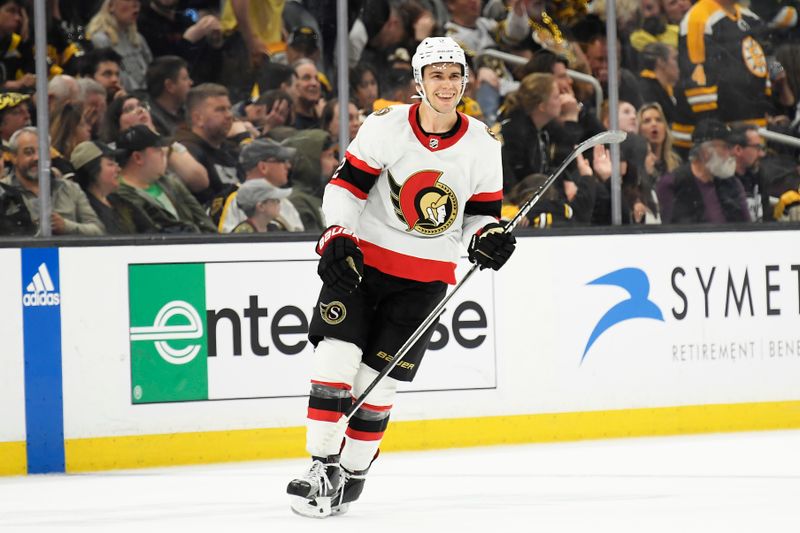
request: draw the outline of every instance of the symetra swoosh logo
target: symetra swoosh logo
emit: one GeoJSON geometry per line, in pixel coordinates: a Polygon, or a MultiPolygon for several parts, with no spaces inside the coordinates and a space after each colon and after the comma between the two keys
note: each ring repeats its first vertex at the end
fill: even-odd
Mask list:
{"type": "Polygon", "coordinates": [[[648,318],[663,321],[663,314],[656,304],[649,299],[650,283],[645,272],[637,268],[623,268],[604,275],[586,284],[589,285],[606,285],[619,287],[627,291],[631,297],[616,304],[603,315],[594,328],[588,340],[581,359],[581,364],[587,353],[596,340],[611,327],[624,321],[636,318],[648,318]]]}
{"type": "Polygon", "coordinates": [[[191,339],[197,339],[203,336],[203,324],[197,311],[192,305],[184,301],[174,300],[164,305],[159,311],[152,326],[136,327],[130,327],[130,341],[143,341],[147,340],[154,341],[155,347],[160,356],[168,362],[178,365],[186,364],[194,359],[202,347],[198,344],[190,344],[181,349],[170,346],[169,341],[191,339]],[[169,324],[170,319],[177,316],[181,317],[189,323],[183,324],[169,324]]]}

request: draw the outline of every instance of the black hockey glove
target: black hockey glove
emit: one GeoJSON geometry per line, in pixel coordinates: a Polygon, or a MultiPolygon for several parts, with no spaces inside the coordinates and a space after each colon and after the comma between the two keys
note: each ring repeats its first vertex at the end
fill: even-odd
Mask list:
{"type": "Polygon", "coordinates": [[[352,231],[339,226],[331,226],[321,235],[315,251],[321,256],[318,266],[318,273],[325,286],[337,291],[347,293],[353,292],[361,281],[363,273],[363,255],[358,245],[358,239],[352,231]]]}
{"type": "Polygon", "coordinates": [[[516,238],[510,233],[504,233],[502,224],[496,223],[490,223],[477,232],[472,238],[468,250],[468,256],[470,261],[479,265],[480,269],[490,268],[497,270],[504,265],[515,249],[516,238]]]}

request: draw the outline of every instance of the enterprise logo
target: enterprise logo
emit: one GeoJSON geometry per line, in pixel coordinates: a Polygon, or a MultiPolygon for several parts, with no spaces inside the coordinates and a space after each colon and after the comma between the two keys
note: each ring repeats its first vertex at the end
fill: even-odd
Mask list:
{"type": "Polygon", "coordinates": [[[627,320],[638,318],[647,318],[664,321],[662,313],[656,304],[649,299],[650,282],[645,272],[637,268],[623,268],[604,275],[586,284],[589,285],[598,285],[617,286],[627,291],[630,297],[618,303],[609,309],[600,319],[595,326],[587,342],[581,358],[581,364],[594,342],[606,331],[615,325],[627,320]]]}
{"type": "Polygon", "coordinates": [[[179,300],[175,300],[167,303],[160,309],[155,318],[152,326],[130,327],[130,341],[154,341],[155,349],[164,360],[175,365],[182,365],[190,362],[197,356],[201,348],[200,344],[190,343],[182,348],[177,348],[171,345],[169,341],[200,339],[203,335],[203,325],[197,310],[189,303],[179,300]],[[170,325],[170,319],[177,318],[170,325]]]}

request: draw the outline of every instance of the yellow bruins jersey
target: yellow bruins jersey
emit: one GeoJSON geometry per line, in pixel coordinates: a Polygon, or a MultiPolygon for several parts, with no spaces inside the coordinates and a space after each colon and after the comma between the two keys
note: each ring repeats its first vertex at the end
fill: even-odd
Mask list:
{"type": "Polygon", "coordinates": [[[677,116],[672,128],[676,146],[687,148],[691,146],[691,134],[697,121],[707,118],[715,118],[726,122],[747,121],[762,125],[766,125],[765,114],[771,110],[769,81],[766,57],[762,45],[756,37],[763,22],[751,10],[734,4],[735,15],[728,13],[715,0],[699,0],[685,16],[680,25],[679,42],[679,57],[680,79],[675,89],[675,97],[677,101],[677,116]]]}

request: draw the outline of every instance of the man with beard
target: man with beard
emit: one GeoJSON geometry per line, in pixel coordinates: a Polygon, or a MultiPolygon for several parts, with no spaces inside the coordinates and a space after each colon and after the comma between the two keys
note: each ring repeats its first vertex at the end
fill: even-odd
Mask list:
{"type": "Polygon", "coordinates": [[[659,181],[656,188],[663,223],[711,223],[744,222],[750,221],[750,214],[742,184],[736,176],[736,159],[732,154],[730,143],[731,129],[719,120],[709,119],[700,122],[692,134],[692,147],[689,153],[689,161],[679,167],[671,174],[666,174],[659,181]]]}
{"type": "MultiPolygon", "coordinates": [[[[71,234],[88,235],[100,235],[104,233],[104,228],[97,215],[91,207],[85,194],[77,184],[71,181],[51,177],[50,187],[52,212],[50,222],[53,235],[71,234]]],[[[38,225],[40,220],[40,211],[38,170],[39,162],[38,133],[36,128],[27,126],[14,133],[8,143],[8,147],[13,165],[13,172],[0,181],[19,191],[34,224],[38,225]]]]}
{"type": "MultiPolygon", "coordinates": [[[[190,130],[180,130],[176,135],[176,140],[185,146],[196,160],[207,169],[209,180],[209,188],[194,193],[200,204],[207,204],[227,188],[233,189],[244,180],[244,173],[238,162],[238,146],[227,139],[233,124],[233,113],[228,91],[224,86],[208,83],[196,86],[189,91],[186,104],[190,130]]],[[[215,206],[211,206],[211,216],[215,215],[215,206]]]]}

